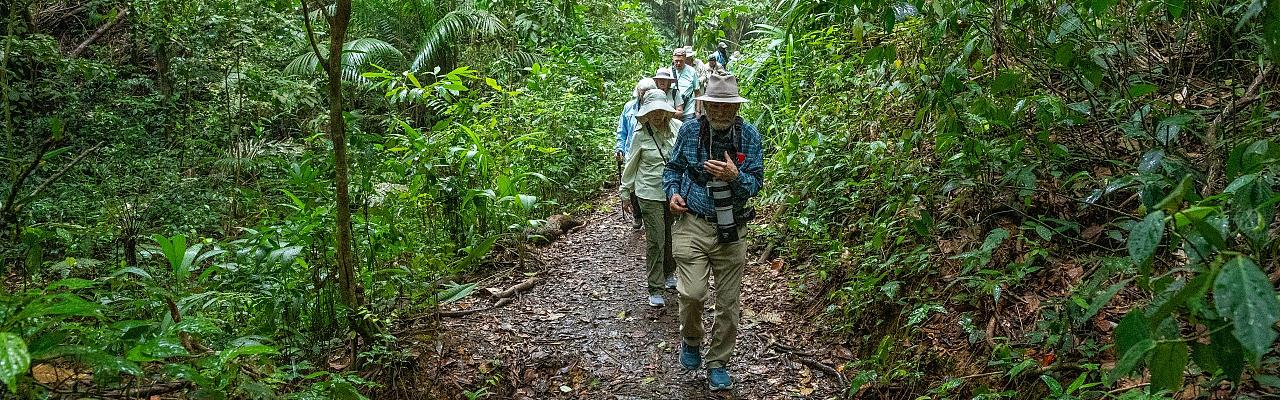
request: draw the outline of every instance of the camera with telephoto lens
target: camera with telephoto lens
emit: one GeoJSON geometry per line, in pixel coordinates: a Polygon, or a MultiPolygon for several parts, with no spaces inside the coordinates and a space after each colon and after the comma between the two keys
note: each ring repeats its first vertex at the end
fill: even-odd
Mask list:
{"type": "MultiPolygon", "coordinates": [[[[733,243],[739,240],[737,224],[734,214],[734,205],[732,189],[729,183],[716,179],[712,176],[707,176],[706,183],[707,190],[713,201],[717,231],[717,239],[719,243],[733,243]]],[[[736,154],[736,149],[732,148],[733,139],[731,133],[730,137],[712,136],[708,155],[710,159],[720,160],[724,154],[736,154]]]]}
{"type": "Polygon", "coordinates": [[[713,200],[715,215],[717,226],[717,239],[719,243],[733,243],[739,240],[737,225],[734,216],[732,193],[732,189],[728,183],[718,180],[709,180],[707,183],[707,189],[713,200]]]}

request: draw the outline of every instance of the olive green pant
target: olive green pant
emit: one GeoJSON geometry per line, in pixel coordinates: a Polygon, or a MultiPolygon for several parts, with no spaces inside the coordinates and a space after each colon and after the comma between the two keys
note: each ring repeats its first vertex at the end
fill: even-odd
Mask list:
{"type": "Polygon", "coordinates": [[[646,236],[646,250],[647,284],[649,294],[660,294],[665,288],[665,280],[675,272],[675,262],[672,256],[672,230],[673,216],[667,207],[666,202],[643,199],[639,199],[637,207],[643,219],[646,236]]]}
{"type": "Polygon", "coordinates": [[[714,277],[716,287],[714,303],[715,311],[710,347],[705,358],[707,368],[722,367],[727,365],[733,353],[740,319],[741,280],[746,258],[746,226],[738,226],[740,241],[728,244],[717,243],[716,225],[695,216],[687,214],[677,217],[673,225],[673,252],[677,265],[680,330],[686,344],[699,347],[705,334],[702,319],[704,304],[709,292],[710,280],[714,277]]]}

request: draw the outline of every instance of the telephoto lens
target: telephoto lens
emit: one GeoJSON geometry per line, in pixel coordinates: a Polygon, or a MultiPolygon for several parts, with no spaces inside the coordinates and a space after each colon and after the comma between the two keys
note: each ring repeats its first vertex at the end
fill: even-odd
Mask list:
{"type": "Polygon", "coordinates": [[[732,191],[730,185],[725,182],[717,180],[709,180],[707,184],[708,190],[713,200],[716,215],[717,227],[717,235],[719,243],[733,243],[739,240],[737,227],[734,219],[733,210],[732,191]]]}

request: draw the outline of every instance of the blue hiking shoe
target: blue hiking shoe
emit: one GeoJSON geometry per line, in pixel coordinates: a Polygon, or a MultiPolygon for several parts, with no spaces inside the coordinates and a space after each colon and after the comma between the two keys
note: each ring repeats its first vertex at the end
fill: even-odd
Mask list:
{"type": "Polygon", "coordinates": [[[683,368],[687,370],[694,370],[699,368],[702,363],[702,358],[700,352],[700,348],[696,346],[689,346],[682,340],[680,345],[679,356],[680,362],[683,368]]]}
{"type": "Polygon", "coordinates": [[[708,373],[709,388],[713,391],[731,390],[733,386],[733,381],[725,367],[719,367],[717,368],[709,368],[708,373]]]}

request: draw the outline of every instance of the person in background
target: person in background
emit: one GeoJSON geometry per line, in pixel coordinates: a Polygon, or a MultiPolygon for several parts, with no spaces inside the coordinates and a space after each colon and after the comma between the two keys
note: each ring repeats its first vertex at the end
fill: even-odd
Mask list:
{"type": "Polygon", "coordinates": [[[663,187],[663,174],[668,156],[674,147],[675,135],[682,123],[673,118],[676,114],[666,94],[659,89],[651,89],[643,94],[640,100],[641,106],[635,114],[637,122],[622,172],[621,196],[624,210],[641,209],[645,223],[648,305],[655,307],[664,307],[663,289],[675,289],[677,282],[674,274],[675,263],[671,253],[671,227],[673,215],[667,206],[667,199],[663,187]]]}
{"type": "Polygon", "coordinates": [[[674,88],[677,81],[672,73],[670,68],[663,67],[656,70],[653,78],[657,88],[663,91],[667,95],[669,100],[674,104],[679,92],[674,88]]]}
{"type": "Polygon", "coordinates": [[[729,61],[728,44],[725,42],[720,42],[718,46],[716,51],[711,54],[717,58],[717,62],[724,71],[729,71],[728,65],[729,61]]]}
{"type": "Polygon", "coordinates": [[[754,218],[755,211],[747,202],[759,193],[763,183],[763,162],[761,138],[757,128],[737,116],[741,105],[749,100],[740,96],[736,77],[730,75],[709,77],[706,94],[698,99],[703,102],[706,113],[700,118],[685,123],[678,132],[675,147],[669,156],[664,175],[664,188],[671,211],[677,215],[672,227],[673,243],[672,251],[677,264],[677,285],[681,342],[678,357],[683,369],[696,369],[702,366],[701,346],[706,332],[702,323],[704,303],[708,298],[711,278],[715,279],[714,318],[709,349],[706,355],[709,385],[712,390],[729,390],[734,385],[727,369],[735,346],[740,317],[742,276],[745,267],[747,223],[754,218]],[[713,195],[725,196],[713,201],[713,195]]]}
{"type": "Polygon", "coordinates": [[[685,121],[692,120],[696,114],[695,99],[698,88],[698,72],[687,63],[687,52],[685,48],[681,47],[673,50],[671,74],[676,78],[674,104],[678,115],[685,121]]]}
{"type": "MultiPolygon", "coordinates": [[[[636,126],[635,112],[640,108],[639,100],[641,95],[649,90],[658,88],[655,82],[652,78],[643,78],[637,82],[632,94],[632,98],[625,104],[619,118],[615,151],[615,160],[618,167],[619,175],[621,175],[623,157],[628,151],[633,132],[636,126]]],[[[633,218],[633,229],[642,229],[643,220],[639,208],[634,208],[631,213],[633,218]]]]}
{"type": "MultiPolygon", "coordinates": [[[[706,62],[701,64],[700,65],[699,74],[700,76],[699,87],[705,89],[708,78],[712,75],[724,75],[728,73],[719,64],[719,58],[718,53],[712,51],[706,58],[706,62]]],[[[704,114],[702,102],[696,100],[697,114],[699,116],[704,114]]],[[[701,90],[699,95],[702,95],[701,90]]]]}

